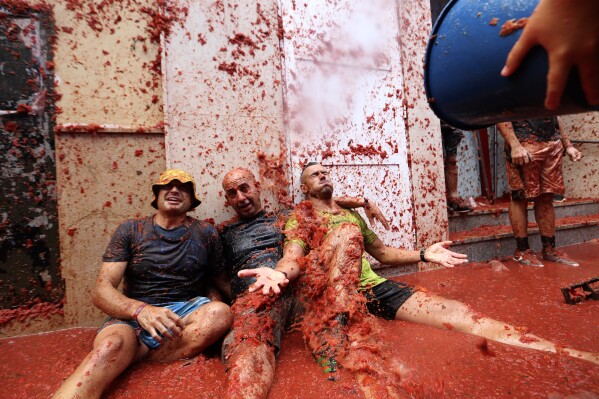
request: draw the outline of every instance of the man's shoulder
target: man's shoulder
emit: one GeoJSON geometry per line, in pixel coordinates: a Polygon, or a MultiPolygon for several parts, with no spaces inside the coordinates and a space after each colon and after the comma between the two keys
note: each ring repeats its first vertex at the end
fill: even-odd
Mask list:
{"type": "Polygon", "coordinates": [[[235,215],[230,219],[219,224],[217,228],[220,234],[225,234],[240,227],[250,225],[270,224],[280,222],[284,223],[289,215],[290,210],[280,210],[278,211],[263,211],[251,219],[242,219],[235,215]]]}
{"type": "Polygon", "coordinates": [[[196,230],[201,233],[207,234],[218,233],[218,232],[213,219],[206,219],[202,220],[192,217],[188,216],[188,221],[190,228],[196,230]]]}
{"type": "Polygon", "coordinates": [[[219,233],[222,234],[226,232],[229,229],[233,227],[239,223],[240,219],[237,215],[236,215],[231,218],[225,221],[220,223],[216,226],[219,233]]]}
{"type": "Polygon", "coordinates": [[[129,218],[124,220],[119,223],[119,227],[120,229],[125,228],[134,228],[141,229],[147,224],[152,222],[154,216],[152,215],[150,216],[134,218],[129,218]]]}

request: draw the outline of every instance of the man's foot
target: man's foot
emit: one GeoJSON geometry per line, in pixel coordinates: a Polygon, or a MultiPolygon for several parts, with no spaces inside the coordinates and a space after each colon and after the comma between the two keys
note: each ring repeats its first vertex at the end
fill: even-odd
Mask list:
{"type": "Polygon", "coordinates": [[[316,360],[319,366],[323,368],[324,373],[328,374],[327,378],[331,381],[336,381],[338,377],[337,376],[337,362],[334,356],[320,356],[316,355],[316,360]]]}
{"type": "Polygon", "coordinates": [[[456,198],[449,198],[447,201],[447,205],[449,210],[453,212],[462,213],[470,212],[473,211],[473,208],[466,199],[462,198],[454,197],[456,198]]]}
{"type": "MultiPolygon", "coordinates": [[[[328,380],[335,381],[338,379],[337,374],[337,362],[335,356],[336,350],[328,344],[324,344],[320,351],[315,356],[317,362],[323,369],[324,373],[328,373],[328,380]]],[[[344,329],[347,325],[349,320],[349,312],[343,312],[336,315],[335,318],[336,324],[331,328],[330,333],[331,337],[340,342],[348,340],[344,329]]]]}
{"type": "Polygon", "coordinates": [[[553,197],[553,202],[560,203],[565,201],[566,199],[564,195],[560,194],[554,194],[553,197]]]}
{"type": "Polygon", "coordinates": [[[516,251],[514,255],[513,260],[523,265],[529,266],[540,267],[544,266],[539,260],[535,254],[532,250],[529,249],[524,251],[516,251]]]}
{"type": "Polygon", "coordinates": [[[579,263],[575,261],[562,251],[557,250],[554,248],[547,250],[543,250],[543,259],[546,260],[557,263],[559,263],[575,267],[579,267],[579,263]]]}

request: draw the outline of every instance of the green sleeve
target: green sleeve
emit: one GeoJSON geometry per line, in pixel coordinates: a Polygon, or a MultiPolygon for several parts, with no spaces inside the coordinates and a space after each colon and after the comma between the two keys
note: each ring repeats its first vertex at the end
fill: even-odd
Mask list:
{"type": "Polygon", "coordinates": [[[307,244],[299,236],[294,233],[297,228],[299,223],[295,215],[293,213],[286,223],[283,233],[285,234],[285,245],[289,242],[293,242],[301,246],[305,251],[309,249],[307,244]]]}
{"type": "Polygon", "coordinates": [[[353,215],[356,219],[356,221],[360,229],[364,239],[364,244],[367,245],[371,244],[379,237],[373,231],[369,229],[368,225],[358,212],[354,211],[352,211],[353,215]]]}

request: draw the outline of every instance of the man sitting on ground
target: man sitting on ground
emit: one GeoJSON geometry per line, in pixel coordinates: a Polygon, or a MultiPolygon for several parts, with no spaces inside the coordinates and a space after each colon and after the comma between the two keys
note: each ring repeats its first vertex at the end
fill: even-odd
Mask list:
{"type": "MultiPolygon", "coordinates": [[[[354,342],[349,342],[347,330],[364,302],[370,312],[382,318],[409,321],[468,333],[511,345],[551,352],[561,351],[569,355],[599,364],[599,355],[567,348],[560,348],[545,339],[526,333],[512,325],[482,316],[461,302],[445,298],[421,289],[383,278],[373,272],[368,261],[364,256],[364,250],[384,265],[400,266],[421,261],[437,263],[448,268],[467,262],[466,256],[448,250],[451,241],[440,242],[420,251],[405,250],[387,246],[368,228],[363,220],[357,213],[339,207],[333,202],[333,187],[327,168],[318,163],[309,163],[301,174],[301,188],[307,200],[298,205],[285,227],[286,238],[283,257],[274,269],[264,268],[240,271],[238,276],[257,277],[256,282],[250,287],[250,291],[261,290],[263,294],[278,293],[302,274],[303,279],[309,278],[308,289],[314,291],[314,287],[323,282],[326,288],[313,295],[314,311],[326,311],[327,320],[322,325],[324,332],[315,331],[309,338],[314,340],[308,343],[318,357],[328,357],[328,367],[334,366],[337,349],[330,343],[336,343],[350,353],[354,342]]],[[[306,307],[310,312],[310,303],[306,307]]]]}
{"type": "Polygon", "coordinates": [[[163,172],[152,188],[155,198],[151,204],[158,212],[146,218],[126,221],[119,226],[107,247],[92,296],[94,304],[109,316],[96,336],[92,350],[55,394],[53,398],[99,398],[111,382],[131,364],[142,358],[165,361],[193,357],[218,340],[232,325],[232,312],[226,304],[212,301],[202,296],[203,288],[209,280],[226,293],[229,288],[223,264],[221,243],[216,228],[208,223],[186,215],[201,203],[195,192],[195,184],[191,175],[181,170],[174,169],[163,172]],[[124,288],[122,294],[117,288],[124,278],[124,288]]]}

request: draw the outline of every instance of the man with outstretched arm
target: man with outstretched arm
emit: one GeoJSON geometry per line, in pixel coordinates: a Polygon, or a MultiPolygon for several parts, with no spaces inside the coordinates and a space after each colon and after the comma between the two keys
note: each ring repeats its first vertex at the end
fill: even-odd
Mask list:
{"type": "Polygon", "coordinates": [[[193,176],[181,170],[171,169],[162,173],[152,188],[155,198],[151,205],[158,210],[156,214],[145,218],[125,221],[118,228],[107,247],[92,296],[95,305],[110,316],[100,329],[94,341],[93,349],[56,392],[53,398],[99,398],[111,382],[131,364],[142,358],[165,361],[193,357],[218,340],[232,325],[232,312],[225,303],[211,301],[202,295],[205,284],[210,280],[226,293],[230,288],[223,264],[222,246],[216,228],[208,223],[186,215],[201,203],[196,194],[193,176]],[[117,288],[124,279],[123,293],[117,288]]]}
{"type": "MultiPolygon", "coordinates": [[[[287,290],[283,295],[270,297],[247,291],[255,280],[236,276],[238,272],[261,267],[273,269],[281,258],[284,238],[281,229],[288,215],[286,211],[270,212],[265,211],[262,206],[260,185],[253,174],[245,168],[237,168],[228,172],[224,177],[222,184],[227,205],[234,209],[236,216],[218,226],[223,243],[227,268],[232,271],[231,287],[235,320],[232,330],[224,340],[222,354],[227,373],[227,399],[262,399],[267,397],[274,378],[275,364],[275,356],[280,349],[283,332],[293,315],[294,292],[287,290]]],[[[376,219],[388,229],[388,225],[377,206],[362,198],[343,197],[335,199],[343,206],[352,207],[364,206],[367,215],[372,223],[376,219]]]]}
{"type": "MultiPolygon", "coordinates": [[[[318,284],[318,279],[325,280],[326,286],[324,293],[315,299],[321,308],[327,308],[329,337],[314,336],[314,342],[308,342],[311,348],[330,365],[335,363],[336,350],[325,343],[335,342],[352,347],[353,342],[344,342],[337,337],[347,337],[347,328],[352,322],[356,304],[365,299],[368,310],[377,316],[390,319],[410,321],[442,328],[449,328],[511,345],[552,352],[556,352],[558,348],[555,344],[531,334],[522,333],[514,326],[479,315],[462,302],[451,300],[411,286],[380,277],[373,272],[368,261],[364,256],[364,250],[383,264],[397,266],[423,261],[436,263],[446,267],[451,267],[467,262],[465,255],[453,252],[448,249],[451,242],[447,241],[434,244],[420,251],[411,251],[387,246],[367,226],[357,213],[340,208],[333,202],[333,186],[327,168],[318,163],[309,163],[304,169],[301,176],[301,188],[307,200],[298,205],[285,227],[286,238],[283,257],[274,269],[265,268],[239,271],[239,276],[258,278],[249,291],[260,291],[264,294],[278,293],[302,274],[302,279],[308,278],[310,290],[318,284]]],[[[599,355],[561,347],[566,354],[599,364],[599,355]]],[[[308,313],[311,304],[305,304],[308,313]]]]}

